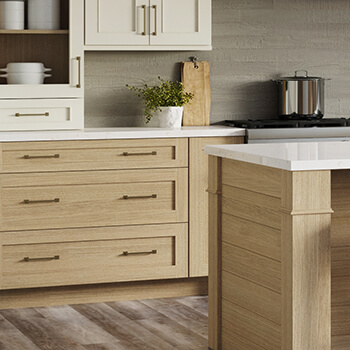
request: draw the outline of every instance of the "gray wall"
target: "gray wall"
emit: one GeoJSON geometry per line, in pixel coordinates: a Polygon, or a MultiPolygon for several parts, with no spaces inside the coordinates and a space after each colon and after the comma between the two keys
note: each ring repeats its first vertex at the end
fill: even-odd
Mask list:
{"type": "Polygon", "coordinates": [[[350,117],[350,0],[213,0],[213,51],[200,52],[86,52],[85,127],[134,126],[138,116],[143,115],[141,100],[126,89],[125,84],[138,85],[144,82],[155,83],[158,75],[166,79],[180,79],[180,63],[195,55],[211,63],[212,110],[211,117],[212,123],[226,119],[271,118],[276,116],[277,108],[275,83],[270,80],[280,76],[292,76],[297,69],[307,69],[310,75],[333,79],[326,82],[325,103],[326,117],[350,117]]]}

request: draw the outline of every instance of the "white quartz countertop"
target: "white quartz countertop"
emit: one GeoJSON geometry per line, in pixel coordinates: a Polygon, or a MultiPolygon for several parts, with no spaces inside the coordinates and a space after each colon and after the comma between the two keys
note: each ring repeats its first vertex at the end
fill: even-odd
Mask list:
{"type": "Polygon", "coordinates": [[[234,145],[205,146],[205,152],[210,155],[237,160],[260,165],[292,171],[323,170],[350,169],[350,141],[343,142],[315,142],[293,143],[250,144],[234,145]]]}
{"type": "Polygon", "coordinates": [[[245,136],[245,129],[223,126],[192,126],[190,127],[183,127],[180,129],[174,129],[152,128],[147,127],[143,128],[132,127],[126,128],[89,128],[81,130],[43,131],[22,131],[0,132],[0,142],[37,141],[50,141],[73,140],[89,140],[122,139],[155,138],[167,138],[190,137],[240,136],[245,136]]]}

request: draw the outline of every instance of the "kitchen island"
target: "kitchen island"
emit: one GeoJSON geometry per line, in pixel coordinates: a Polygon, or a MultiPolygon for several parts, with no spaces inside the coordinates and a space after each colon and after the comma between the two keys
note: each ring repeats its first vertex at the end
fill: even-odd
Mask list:
{"type": "Polygon", "coordinates": [[[209,277],[209,348],[214,349],[251,349],[336,350],[350,348],[350,211],[350,142],[322,142],[318,143],[266,144],[206,146],[205,150],[209,155],[209,208],[210,212],[209,277]]]}

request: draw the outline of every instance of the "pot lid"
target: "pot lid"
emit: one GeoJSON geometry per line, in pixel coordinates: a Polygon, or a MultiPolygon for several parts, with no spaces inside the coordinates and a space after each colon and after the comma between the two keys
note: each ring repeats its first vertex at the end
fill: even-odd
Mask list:
{"type": "Polygon", "coordinates": [[[316,77],[308,76],[308,71],[304,70],[298,70],[296,71],[295,72],[295,76],[293,77],[283,77],[279,79],[276,80],[279,81],[295,81],[312,80],[324,80],[324,78],[320,77],[316,77]],[[299,75],[297,74],[301,72],[303,72],[303,75],[299,75]]]}

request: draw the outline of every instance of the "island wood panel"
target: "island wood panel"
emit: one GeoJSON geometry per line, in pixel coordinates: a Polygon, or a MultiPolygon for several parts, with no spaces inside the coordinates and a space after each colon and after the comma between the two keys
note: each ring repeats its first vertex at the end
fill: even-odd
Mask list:
{"type": "Polygon", "coordinates": [[[334,350],[348,350],[349,348],[350,341],[350,337],[349,335],[346,335],[342,336],[332,336],[332,344],[331,349],[334,350]]]}
{"type": "Polygon", "coordinates": [[[283,333],[282,344],[282,349],[320,349],[327,350],[331,348],[331,262],[330,258],[331,248],[330,244],[331,214],[331,186],[330,171],[283,171],[282,182],[283,191],[281,212],[282,218],[282,273],[283,277],[282,286],[282,329],[283,333]]]}
{"type": "Polygon", "coordinates": [[[208,194],[207,190],[208,186],[208,155],[204,153],[204,145],[232,144],[237,144],[245,142],[243,137],[207,137],[203,138],[190,138],[189,143],[189,230],[189,273],[191,277],[208,276],[208,214],[208,194]]]}
{"type": "Polygon", "coordinates": [[[225,350],[243,350],[241,349],[248,350],[262,350],[264,349],[260,346],[251,342],[250,340],[244,338],[238,334],[234,333],[229,330],[223,327],[222,332],[222,349],[225,350]]]}
{"type": "Polygon", "coordinates": [[[222,239],[223,241],[242,248],[267,257],[281,262],[281,231],[270,227],[237,217],[229,214],[223,213],[222,216],[222,239]]]}
{"type": "Polygon", "coordinates": [[[281,202],[280,198],[270,196],[238,188],[224,185],[222,187],[223,196],[222,194],[222,209],[223,213],[233,214],[238,217],[257,223],[265,225],[277,229],[281,229],[281,219],[279,210],[280,208],[281,202]]]}
{"type": "Polygon", "coordinates": [[[221,198],[222,191],[221,174],[222,169],[221,164],[222,159],[214,156],[209,156],[209,175],[208,182],[209,204],[209,265],[208,288],[208,345],[209,349],[217,350],[221,349],[221,342],[222,338],[221,333],[222,326],[221,321],[221,251],[222,221],[221,217],[222,213],[221,198]]]}
{"type": "Polygon", "coordinates": [[[269,196],[280,198],[281,196],[281,172],[277,169],[269,167],[252,164],[224,158],[222,161],[223,165],[222,182],[223,184],[259,193],[265,194],[269,196]]]}
{"type": "Polygon", "coordinates": [[[235,275],[223,269],[222,272],[222,299],[230,302],[265,318],[277,324],[281,325],[281,294],[260,285],[235,275]]]}
{"type": "MultiPolygon", "coordinates": [[[[229,330],[235,334],[237,334],[241,337],[248,340],[266,350],[281,350],[281,326],[258,315],[250,311],[223,299],[222,302],[222,309],[226,311],[222,314],[222,328],[229,330]]],[[[227,332],[222,332],[222,343],[225,344],[230,341],[230,334],[227,332]]],[[[222,348],[222,350],[232,350],[229,348],[222,348]]]]}
{"type": "Polygon", "coordinates": [[[99,170],[100,169],[126,169],[149,168],[184,167],[188,167],[188,142],[187,138],[168,138],[164,139],[146,139],[112,140],[70,141],[17,142],[1,143],[1,172],[6,173],[17,172],[19,173],[37,171],[99,170]],[[26,155],[33,158],[25,158],[26,155]]]}
{"type": "MultiPolygon", "coordinates": [[[[231,334],[236,334],[242,339],[243,343],[247,341],[267,349],[279,348],[281,340],[280,336],[281,310],[281,262],[281,245],[280,192],[276,188],[281,185],[279,179],[276,185],[276,173],[268,186],[261,185],[265,189],[264,193],[254,192],[249,186],[249,182],[244,182],[241,189],[229,180],[231,169],[236,179],[245,177],[250,164],[244,164],[244,169],[232,170],[241,163],[222,159],[224,172],[224,163],[230,164],[230,168],[222,178],[227,183],[222,185],[222,196],[216,196],[222,199],[222,209],[220,230],[222,234],[221,256],[217,264],[221,269],[218,273],[220,281],[218,290],[222,291],[218,313],[222,323],[222,335],[217,349],[221,349],[220,344],[222,340],[222,349],[232,349],[223,344],[232,344],[231,334]],[[272,334],[277,334],[277,340],[272,340],[272,347],[269,341],[265,343],[264,338],[270,327],[278,331],[272,330],[272,334]],[[234,315],[228,314],[227,303],[242,311],[234,315]],[[262,274],[259,270],[264,264],[269,267],[272,275],[262,274]],[[251,333],[241,334],[240,329],[245,322],[249,318],[247,327],[251,333]],[[271,188],[272,196],[268,195],[268,188],[271,188]],[[236,322],[240,324],[236,328],[236,322]]],[[[278,171],[277,178],[281,175],[278,171]]]]}
{"type": "MultiPolygon", "coordinates": [[[[269,227],[281,233],[282,269],[281,279],[282,293],[274,293],[280,296],[280,313],[276,312],[280,317],[281,326],[258,314],[262,312],[259,305],[251,306],[257,298],[250,298],[249,293],[254,287],[252,282],[232,274],[229,279],[223,277],[227,273],[223,268],[224,260],[218,259],[215,267],[222,269],[216,272],[219,283],[217,288],[218,308],[217,314],[221,319],[221,328],[230,332],[217,330],[218,337],[222,337],[222,345],[232,342],[228,335],[234,333],[264,349],[330,349],[331,344],[330,291],[330,219],[331,215],[330,200],[330,171],[304,172],[290,172],[279,170],[280,174],[281,198],[223,184],[221,196],[217,195],[218,199],[222,199],[222,211],[216,219],[222,219],[222,226],[220,222],[214,227],[215,239],[219,241],[218,252],[224,252],[224,245],[220,247],[220,239],[225,237],[223,230],[225,218],[232,216],[232,223],[237,219],[257,225],[269,227]],[[228,293],[228,282],[232,281],[232,292],[228,293]],[[231,294],[231,301],[224,299],[226,294],[231,294]],[[242,305],[237,306],[237,299],[242,305]]],[[[216,169],[212,174],[218,176],[217,183],[221,183],[221,171],[216,169]]],[[[249,165],[245,164],[246,172],[254,171],[249,165]]],[[[219,339],[217,349],[221,349],[221,339],[219,339]]],[[[239,242],[232,241],[231,244],[239,246],[239,242]]],[[[264,287],[256,283],[259,289],[264,287]]],[[[265,188],[262,180],[261,187],[265,188]]],[[[220,209],[220,202],[216,205],[220,209]]]]}
{"type": "Polygon", "coordinates": [[[332,208],[335,212],[332,216],[331,241],[332,249],[331,255],[332,263],[331,265],[332,269],[332,350],[344,350],[350,348],[350,233],[349,229],[350,225],[350,172],[347,170],[337,170],[332,172],[332,208]]]}
{"type": "MultiPolygon", "coordinates": [[[[79,178],[80,184],[40,186],[40,181],[35,185],[28,185],[17,187],[6,187],[2,183],[2,206],[1,210],[2,222],[1,227],[3,231],[10,230],[20,230],[93,226],[157,223],[187,222],[188,218],[187,183],[187,169],[183,168],[173,169],[156,170],[151,173],[147,170],[141,170],[132,176],[134,182],[126,182],[118,183],[114,173],[105,172],[105,184],[85,184],[85,173],[90,180],[91,174],[83,172],[79,174],[68,174],[68,178],[79,178]],[[29,204],[25,204],[25,200],[30,200],[29,204]],[[123,197],[130,196],[130,200],[123,197]],[[20,215],[21,220],[17,220],[20,215]]],[[[53,174],[46,173],[47,179],[43,182],[55,181],[53,174]]],[[[65,177],[65,173],[55,173],[57,177],[65,177]]],[[[4,181],[12,175],[3,175],[4,181]]],[[[44,177],[40,173],[39,178],[44,177]]],[[[31,177],[36,178],[34,173],[31,177]]]]}
{"type": "Polygon", "coordinates": [[[222,269],[226,271],[262,286],[278,293],[281,293],[281,264],[280,262],[238,247],[230,244],[223,241],[222,246],[222,269]]]}

